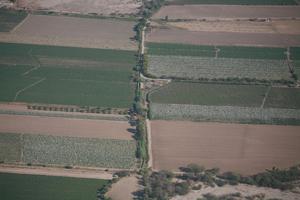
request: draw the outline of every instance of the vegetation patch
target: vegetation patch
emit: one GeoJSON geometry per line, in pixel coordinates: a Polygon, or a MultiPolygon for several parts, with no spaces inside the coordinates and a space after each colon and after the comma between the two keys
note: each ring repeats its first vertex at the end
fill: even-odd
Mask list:
{"type": "Polygon", "coordinates": [[[4,8],[0,8],[0,32],[8,32],[10,31],[16,26],[23,20],[24,20],[27,15],[27,13],[23,11],[21,11],[9,10],[4,8]]]}
{"type": "Polygon", "coordinates": [[[132,69],[135,64],[135,52],[131,51],[118,50],[96,49],[73,48],[35,45],[1,43],[0,48],[1,58],[5,58],[0,65],[0,90],[0,101],[17,101],[32,103],[60,104],[65,105],[92,106],[102,108],[130,108],[134,94],[134,83],[131,82],[131,77],[132,69]],[[21,65],[14,61],[20,57],[29,61],[28,65],[21,65]]]}
{"type": "Polygon", "coordinates": [[[15,174],[5,173],[0,173],[0,198],[3,200],[7,200],[16,199],[14,200],[25,199],[38,200],[42,199],[46,200],[59,199],[65,199],[80,200],[87,199],[96,200],[98,195],[98,191],[108,182],[105,180],[89,179],[62,177],[48,176],[15,174]]]}
{"type": "Polygon", "coordinates": [[[39,135],[21,134],[14,134],[10,135],[0,133],[0,143],[3,144],[9,142],[7,146],[1,146],[3,154],[1,156],[2,162],[6,162],[11,163],[19,160],[21,163],[33,165],[48,165],[71,166],[99,167],[104,168],[122,168],[127,169],[134,168],[135,164],[135,155],[136,145],[134,140],[101,139],[60,136],[39,135]],[[21,154],[23,155],[21,159],[21,154]]]}

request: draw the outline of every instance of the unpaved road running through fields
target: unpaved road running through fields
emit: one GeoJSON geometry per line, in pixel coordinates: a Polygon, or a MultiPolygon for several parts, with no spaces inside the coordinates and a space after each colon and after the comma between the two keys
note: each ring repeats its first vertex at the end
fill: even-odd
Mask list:
{"type": "Polygon", "coordinates": [[[8,173],[25,174],[38,175],[55,176],[68,177],[83,178],[96,179],[100,179],[111,180],[113,176],[113,174],[112,173],[98,170],[94,170],[76,169],[52,168],[54,167],[32,167],[12,166],[4,166],[0,165],[0,172],[3,173],[8,173]]]}
{"type": "Polygon", "coordinates": [[[133,140],[133,135],[130,131],[132,128],[127,121],[112,121],[102,120],[80,119],[69,118],[55,117],[49,117],[18,115],[12,115],[0,114],[0,132],[5,133],[20,133],[37,134],[41,134],[59,136],[83,137],[96,138],[112,139],[133,140]]]}
{"type": "Polygon", "coordinates": [[[178,167],[185,166],[190,163],[196,163],[207,168],[217,167],[224,171],[233,171],[245,174],[252,174],[263,171],[267,168],[271,168],[274,166],[282,168],[288,167],[300,163],[300,126],[255,125],[239,124],[208,123],[179,121],[164,121],[156,120],[151,122],[151,130],[154,169],[159,170],[163,169],[170,170],[178,170],[178,167]]]}

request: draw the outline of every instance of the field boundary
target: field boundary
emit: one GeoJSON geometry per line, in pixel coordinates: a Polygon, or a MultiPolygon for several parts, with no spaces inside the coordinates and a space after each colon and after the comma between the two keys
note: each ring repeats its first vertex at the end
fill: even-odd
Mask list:
{"type": "Polygon", "coordinates": [[[17,25],[10,31],[8,32],[11,33],[13,33],[11,34],[15,33],[16,30],[26,22],[29,17],[30,14],[26,14],[28,15],[17,25]]]}

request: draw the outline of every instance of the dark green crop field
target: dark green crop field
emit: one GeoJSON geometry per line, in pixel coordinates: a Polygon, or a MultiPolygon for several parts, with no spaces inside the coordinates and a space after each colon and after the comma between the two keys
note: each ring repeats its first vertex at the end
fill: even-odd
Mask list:
{"type": "Polygon", "coordinates": [[[17,25],[27,16],[26,12],[22,11],[18,11],[3,9],[5,8],[0,8],[0,32],[6,32],[10,31],[17,25]]]}
{"type": "Polygon", "coordinates": [[[156,103],[175,104],[187,104],[200,105],[239,106],[251,106],[255,107],[260,105],[263,100],[265,92],[268,90],[266,86],[236,85],[230,85],[210,84],[206,84],[183,82],[173,82],[168,85],[153,93],[150,98],[152,102],[156,103]]]}
{"type": "Polygon", "coordinates": [[[104,186],[107,181],[106,180],[88,179],[77,178],[63,177],[47,176],[35,175],[27,175],[4,173],[0,173],[0,200],[26,200],[24,199],[32,200],[93,200],[97,200],[97,190],[104,186]]]}
{"type": "Polygon", "coordinates": [[[148,50],[148,54],[155,55],[173,55],[188,56],[192,56],[211,57],[215,57],[215,50],[214,46],[210,46],[194,45],[185,44],[159,43],[154,43],[150,42],[146,44],[146,46],[148,50]]]}
{"type": "MultiPolygon", "coordinates": [[[[148,54],[153,55],[173,55],[188,56],[211,57],[215,57],[217,52],[217,57],[222,58],[234,58],[257,59],[262,59],[283,60],[287,58],[285,52],[288,50],[284,48],[268,47],[256,47],[234,46],[217,46],[197,45],[193,45],[174,43],[152,43],[150,42],[146,44],[148,54]]],[[[291,51],[297,53],[298,49],[296,48],[291,48],[291,51]]]]}
{"type": "Polygon", "coordinates": [[[13,102],[11,101],[20,102],[41,103],[70,105],[108,107],[119,108],[129,108],[133,100],[135,85],[131,82],[132,69],[135,65],[135,51],[129,51],[98,49],[60,47],[36,45],[16,44],[0,43],[0,101],[13,102]]]}
{"type": "Polygon", "coordinates": [[[298,88],[272,88],[269,93],[265,105],[265,107],[274,108],[283,108],[296,109],[300,109],[300,89],[298,88]]]}
{"type": "Polygon", "coordinates": [[[165,4],[174,5],[193,4],[211,4],[238,5],[297,5],[297,2],[294,0],[167,0],[167,3],[165,4]]]}

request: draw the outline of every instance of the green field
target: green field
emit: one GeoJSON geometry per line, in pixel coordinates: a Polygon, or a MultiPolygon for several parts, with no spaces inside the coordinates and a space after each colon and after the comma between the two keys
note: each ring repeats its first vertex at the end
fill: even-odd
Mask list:
{"type": "Polygon", "coordinates": [[[290,48],[291,58],[293,60],[300,60],[300,47],[292,47],[290,48]]]}
{"type": "MultiPolygon", "coordinates": [[[[153,55],[175,55],[188,56],[211,57],[216,57],[216,50],[219,58],[234,58],[257,59],[265,59],[278,60],[282,60],[286,59],[286,54],[284,53],[288,50],[286,48],[266,47],[255,47],[233,46],[216,46],[198,45],[194,45],[174,43],[156,43],[148,42],[146,45],[148,54],[153,55]]],[[[291,52],[295,49],[291,48],[291,52]]]]}
{"type": "Polygon", "coordinates": [[[225,46],[210,46],[192,45],[178,44],[156,43],[147,43],[147,51],[149,55],[146,58],[146,69],[148,74],[156,77],[165,78],[199,80],[240,81],[255,82],[259,81],[268,82],[292,82],[291,73],[290,75],[288,64],[286,61],[287,57],[286,53],[287,49],[283,48],[259,47],[225,46]]]}
{"type": "Polygon", "coordinates": [[[299,81],[300,77],[300,60],[296,60],[295,62],[294,60],[294,65],[295,69],[294,67],[295,73],[296,74],[299,81]]]}
{"type": "Polygon", "coordinates": [[[26,12],[22,11],[9,10],[2,8],[0,8],[0,32],[6,32],[10,31],[17,25],[27,16],[26,12]]]}
{"type": "Polygon", "coordinates": [[[42,135],[20,134],[16,134],[0,133],[0,161],[7,163],[18,163],[38,165],[48,165],[71,166],[98,167],[105,168],[118,168],[127,169],[134,168],[135,164],[135,154],[136,146],[134,140],[101,139],[93,138],[86,138],[42,135]]]}
{"type": "Polygon", "coordinates": [[[233,85],[207,84],[184,82],[173,82],[155,91],[149,97],[150,103],[150,117],[153,119],[167,119],[184,120],[207,121],[233,122],[248,123],[286,124],[295,125],[300,125],[300,88],[278,88],[259,85],[233,85]]]}
{"type": "Polygon", "coordinates": [[[267,90],[266,86],[237,85],[204,84],[184,82],[173,82],[169,84],[150,95],[150,100],[155,103],[174,104],[182,104],[205,105],[240,106],[246,106],[255,107],[260,106],[265,94],[267,90]]]}
{"type": "Polygon", "coordinates": [[[148,42],[147,44],[146,42],[147,53],[151,55],[172,55],[191,56],[211,57],[215,57],[215,50],[214,46],[191,45],[187,44],[165,43],[156,43],[148,42]]]}
{"type": "Polygon", "coordinates": [[[0,199],[3,200],[53,200],[97,200],[97,191],[104,186],[107,182],[106,180],[88,179],[77,178],[63,177],[47,176],[35,175],[27,175],[4,173],[0,173],[0,199]]]}
{"type": "Polygon", "coordinates": [[[135,86],[131,81],[132,69],[135,64],[135,60],[134,51],[76,48],[18,44],[0,43],[0,101],[12,102],[10,101],[22,102],[70,105],[107,107],[120,108],[130,108],[133,99],[135,86]]]}
{"type": "Polygon", "coordinates": [[[193,4],[216,4],[235,5],[297,5],[297,1],[295,0],[167,0],[166,3],[168,5],[174,5],[193,4]]]}

